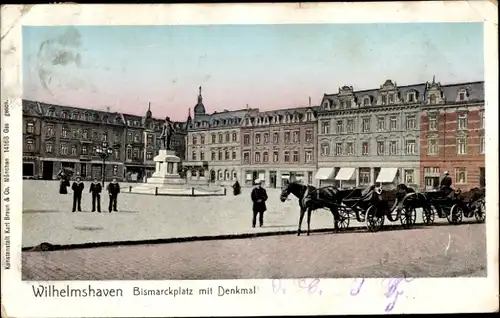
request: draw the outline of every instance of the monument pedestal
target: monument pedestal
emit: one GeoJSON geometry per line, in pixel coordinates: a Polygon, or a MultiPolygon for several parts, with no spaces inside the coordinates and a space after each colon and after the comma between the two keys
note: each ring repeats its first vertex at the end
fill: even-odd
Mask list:
{"type": "Polygon", "coordinates": [[[155,171],[152,175],[147,181],[147,184],[156,185],[162,185],[177,186],[181,185],[183,186],[186,184],[186,180],[181,178],[178,172],[178,166],[180,162],[180,158],[175,155],[175,151],[169,150],[161,149],[158,155],[154,157],[155,165],[155,171]]]}

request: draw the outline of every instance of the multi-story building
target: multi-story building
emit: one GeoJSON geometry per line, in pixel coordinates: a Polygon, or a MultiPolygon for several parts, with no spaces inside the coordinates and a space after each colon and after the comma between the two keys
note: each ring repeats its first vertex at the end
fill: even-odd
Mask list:
{"type": "Polygon", "coordinates": [[[412,185],[419,185],[420,145],[420,108],[428,99],[426,84],[399,86],[388,79],[379,89],[354,91],[352,86],[343,86],[337,94],[325,94],[318,112],[318,171],[316,175],[317,183],[322,185],[333,184],[343,187],[355,187],[376,184],[394,184],[400,182],[412,185]]]}
{"type": "MultiPolygon", "coordinates": [[[[148,170],[154,169],[154,164],[149,163],[149,152],[156,154],[159,148],[159,141],[153,149],[148,143],[148,138],[145,134],[148,122],[156,122],[152,130],[158,136],[160,127],[160,120],[151,119],[150,109],[145,117],[124,114],[41,103],[27,100],[23,100],[23,135],[24,139],[23,162],[23,176],[47,179],[54,179],[61,168],[69,168],[84,179],[102,178],[103,161],[98,155],[97,150],[104,141],[115,151],[107,160],[105,170],[107,180],[116,177],[121,180],[141,180],[148,170]]],[[[184,155],[184,138],[185,134],[184,123],[174,123],[179,128],[174,137],[179,155],[184,155]]]]}
{"type": "Polygon", "coordinates": [[[450,85],[441,85],[434,81],[426,87],[428,98],[427,103],[422,107],[421,120],[421,137],[422,141],[420,181],[421,188],[430,189],[438,187],[443,171],[449,171],[453,181],[453,187],[460,188],[467,190],[473,187],[480,186],[485,177],[485,134],[484,126],[485,122],[484,103],[484,82],[463,83],[450,85]]]}
{"type": "Polygon", "coordinates": [[[241,173],[240,169],[241,163],[240,152],[240,126],[243,118],[247,112],[247,110],[224,111],[207,114],[203,101],[200,87],[198,102],[194,108],[194,118],[188,117],[186,145],[186,160],[182,163],[186,171],[186,176],[192,183],[197,180],[201,183],[211,182],[222,185],[230,185],[240,178],[241,173]]]}
{"type": "Polygon", "coordinates": [[[317,142],[316,135],[317,127],[316,106],[261,112],[256,109],[248,111],[243,120],[241,127],[242,143],[241,150],[243,183],[247,185],[252,185],[255,179],[261,179],[265,185],[272,188],[281,187],[286,180],[301,180],[312,185],[314,174],[316,170],[316,146],[317,142]]]}

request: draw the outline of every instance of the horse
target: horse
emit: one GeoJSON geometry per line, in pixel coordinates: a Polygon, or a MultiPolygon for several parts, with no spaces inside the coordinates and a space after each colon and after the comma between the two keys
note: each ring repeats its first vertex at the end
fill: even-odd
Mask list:
{"type": "Polygon", "coordinates": [[[338,222],[340,219],[340,215],[336,204],[337,200],[336,196],[338,192],[337,188],[332,186],[319,188],[309,185],[305,185],[298,182],[289,182],[282,190],[280,197],[281,202],[285,202],[290,194],[292,194],[299,199],[300,214],[297,235],[300,236],[301,232],[301,227],[305,212],[307,211],[307,235],[310,236],[310,227],[311,215],[313,210],[322,209],[326,208],[330,210],[333,216],[335,230],[338,230],[338,222]]]}

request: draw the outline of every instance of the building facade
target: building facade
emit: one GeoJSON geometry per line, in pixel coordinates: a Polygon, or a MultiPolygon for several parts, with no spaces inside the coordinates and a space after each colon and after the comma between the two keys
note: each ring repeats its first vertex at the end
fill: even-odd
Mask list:
{"type": "Polygon", "coordinates": [[[274,188],[280,187],[288,180],[300,180],[311,185],[316,171],[316,147],[317,143],[316,134],[317,128],[316,107],[302,107],[298,108],[261,112],[256,109],[248,111],[241,124],[242,145],[241,146],[242,184],[252,185],[256,179],[260,180],[268,187],[274,188]]]}
{"type": "Polygon", "coordinates": [[[198,102],[194,108],[194,119],[189,113],[187,125],[186,149],[185,160],[182,164],[186,171],[186,176],[190,182],[194,183],[199,182],[200,184],[211,183],[222,185],[232,185],[236,180],[240,179],[241,171],[240,169],[241,165],[241,141],[240,126],[243,118],[248,110],[242,110],[215,112],[207,115],[203,100],[200,86],[200,91],[198,97],[198,102]]]}
{"type": "MultiPolygon", "coordinates": [[[[52,180],[62,168],[70,169],[85,180],[96,178],[101,179],[104,168],[106,181],[114,177],[121,180],[142,181],[148,170],[152,166],[147,160],[150,156],[147,152],[158,154],[159,144],[154,142],[154,147],[147,143],[146,126],[147,121],[145,117],[112,112],[108,112],[42,103],[34,101],[23,100],[23,177],[52,180]],[[113,149],[113,153],[108,159],[103,167],[103,161],[98,155],[97,150],[104,142],[113,149]]],[[[183,156],[184,152],[184,138],[185,134],[184,123],[175,123],[178,128],[175,138],[177,141],[178,153],[183,156]]],[[[155,132],[153,141],[161,131],[160,120],[150,120],[158,122],[151,131],[155,132]]]]}
{"type": "Polygon", "coordinates": [[[421,116],[421,135],[422,139],[420,187],[429,190],[438,187],[444,171],[448,171],[453,181],[453,187],[467,190],[481,185],[481,181],[485,179],[485,137],[484,82],[465,83],[450,85],[442,85],[434,82],[428,86],[429,102],[423,106],[421,116]]]}
{"type": "Polygon", "coordinates": [[[426,84],[399,86],[388,79],[379,89],[354,91],[352,86],[343,86],[337,94],[324,95],[318,114],[318,171],[315,177],[317,185],[335,185],[345,188],[364,186],[375,184],[391,187],[399,182],[414,186],[419,185],[420,149],[420,108],[427,98],[426,91],[426,84]]]}

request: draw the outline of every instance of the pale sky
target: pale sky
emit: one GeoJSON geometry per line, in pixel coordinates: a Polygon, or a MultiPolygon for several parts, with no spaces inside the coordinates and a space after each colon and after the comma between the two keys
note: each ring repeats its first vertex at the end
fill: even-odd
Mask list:
{"type": "Polygon", "coordinates": [[[143,26],[23,27],[23,98],[62,105],[116,111],[139,115],[145,114],[150,101],[154,118],[169,116],[175,120],[184,120],[197,102],[198,87],[202,85],[205,108],[210,112],[250,107],[265,110],[306,106],[310,96],[314,105],[318,105],[324,93],[337,93],[339,87],[345,85],[353,86],[355,90],[378,88],[388,78],[401,85],[431,81],[433,76],[443,84],[484,80],[483,24],[479,23],[408,23],[404,24],[323,24],[255,25],[167,26],[143,26]]]}

